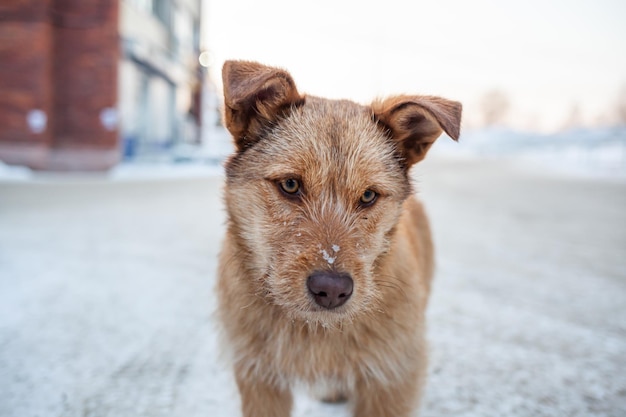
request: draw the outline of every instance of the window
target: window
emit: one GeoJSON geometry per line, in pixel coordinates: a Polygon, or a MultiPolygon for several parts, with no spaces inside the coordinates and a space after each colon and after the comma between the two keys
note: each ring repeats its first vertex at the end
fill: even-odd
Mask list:
{"type": "Polygon", "coordinates": [[[171,1],[162,0],[152,0],[152,13],[168,28],[170,27],[171,1]]]}

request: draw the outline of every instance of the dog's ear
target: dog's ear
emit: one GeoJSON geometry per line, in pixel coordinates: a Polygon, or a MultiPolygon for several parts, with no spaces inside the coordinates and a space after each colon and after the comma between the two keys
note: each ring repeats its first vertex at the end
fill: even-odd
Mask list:
{"type": "Polygon", "coordinates": [[[378,100],[372,103],[373,116],[383,127],[389,131],[405,160],[406,168],[422,160],[433,143],[444,131],[454,140],[459,139],[462,108],[461,103],[433,96],[396,96],[382,100],[378,100]]]}
{"type": "Polygon", "coordinates": [[[242,150],[254,143],[265,128],[286,114],[293,106],[297,106],[303,103],[304,97],[300,95],[290,74],[283,70],[248,61],[226,61],[222,70],[225,104],[224,111],[225,125],[233,136],[238,150],[242,150]]]}

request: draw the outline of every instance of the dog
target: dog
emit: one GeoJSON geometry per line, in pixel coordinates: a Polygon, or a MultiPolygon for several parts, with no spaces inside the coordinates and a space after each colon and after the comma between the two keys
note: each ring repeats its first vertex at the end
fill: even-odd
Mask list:
{"type": "Polygon", "coordinates": [[[218,317],[222,327],[226,350],[230,353],[244,417],[289,417],[293,404],[292,387],[308,386],[324,401],[348,400],[356,417],[406,417],[417,411],[427,367],[424,317],[433,273],[433,247],[428,223],[423,207],[414,196],[408,169],[424,158],[431,145],[445,131],[454,141],[459,139],[462,104],[434,96],[398,95],[363,105],[345,100],[332,100],[301,94],[288,71],[248,61],[228,61],[223,65],[224,122],[234,141],[235,151],[225,164],[225,203],[227,214],[227,230],[219,260],[218,283],[218,317]]]}

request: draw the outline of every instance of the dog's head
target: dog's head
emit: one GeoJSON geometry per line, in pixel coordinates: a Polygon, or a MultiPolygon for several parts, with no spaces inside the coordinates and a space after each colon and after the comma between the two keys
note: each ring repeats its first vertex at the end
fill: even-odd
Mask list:
{"type": "Polygon", "coordinates": [[[225,196],[231,230],[242,251],[240,255],[254,277],[254,290],[269,302],[282,307],[292,318],[330,324],[370,310],[375,306],[381,286],[387,285],[384,277],[377,277],[375,271],[378,263],[389,249],[404,202],[411,192],[408,170],[415,163],[423,159],[429,148],[443,131],[458,140],[462,105],[441,98],[425,96],[396,96],[364,106],[348,101],[328,100],[300,94],[290,74],[285,71],[251,62],[227,61],[223,69],[225,103],[224,116],[226,126],[235,140],[236,152],[226,164],[227,184],[225,196]]]}

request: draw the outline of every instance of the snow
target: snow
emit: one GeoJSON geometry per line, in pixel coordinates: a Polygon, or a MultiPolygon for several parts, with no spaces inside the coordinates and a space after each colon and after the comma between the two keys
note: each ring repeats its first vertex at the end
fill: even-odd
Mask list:
{"type": "Polygon", "coordinates": [[[9,181],[26,181],[32,179],[32,171],[25,167],[8,165],[0,161],[0,180],[9,181]]]}
{"type": "Polygon", "coordinates": [[[119,181],[140,180],[179,179],[180,178],[203,178],[219,176],[223,176],[224,173],[223,166],[219,164],[204,164],[200,163],[178,164],[161,164],[139,163],[123,163],[113,168],[107,175],[111,180],[119,181]]]}
{"type": "Polygon", "coordinates": [[[336,257],[331,257],[326,250],[321,250],[320,252],[322,255],[324,260],[330,265],[332,265],[336,259],[336,257]]]}
{"type": "MultiPolygon", "coordinates": [[[[214,283],[224,221],[221,193],[223,178],[219,167],[201,164],[163,166],[123,165],[108,175],[74,176],[33,174],[28,170],[0,165],[0,416],[195,416],[238,417],[239,397],[230,370],[218,353],[218,336],[213,315],[215,304],[214,283]]],[[[626,183],[618,176],[556,172],[540,163],[528,163],[506,151],[498,154],[490,144],[482,153],[467,145],[464,156],[442,148],[415,169],[416,186],[430,215],[437,252],[437,272],[427,314],[431,356],[422,417],[620,416],[626,414],[626,286],[626,183]]],[[[299,392],[293,417],[350,416],[348,407],[322,404],[299,392]]],[[[598,160],[619,162],[623,156],[599,152],[598,160]]]]}
{"type": "MultiPolygon", "coordinates": [[[[329,253],[325,249],[321,249],[321,245],[318,244],[318,248],[320,248],[320,255],[321,253],[323,258],[329,265],[333,265],[337,257],[336,255],[338,251],[339,252],[340,248],[339,246],[335,244],[331,245],[331,248],[334,256],[331,257],[329,253]]],[[[300,234],[297,235],[300,236],[300,234]]]]}
{"type": "Polygon", "coordinates": [[[462,157],[476,157],[509,158],[512,163],[535,167],[540,170],[567,176],[608,179],[622,181],[626,181],[626,126],[588,129],[573,129],[550,135],[516,131],[498,127],[464,131],[458,143],[447,140],[438,140],[430,154],[462,157]]]}

